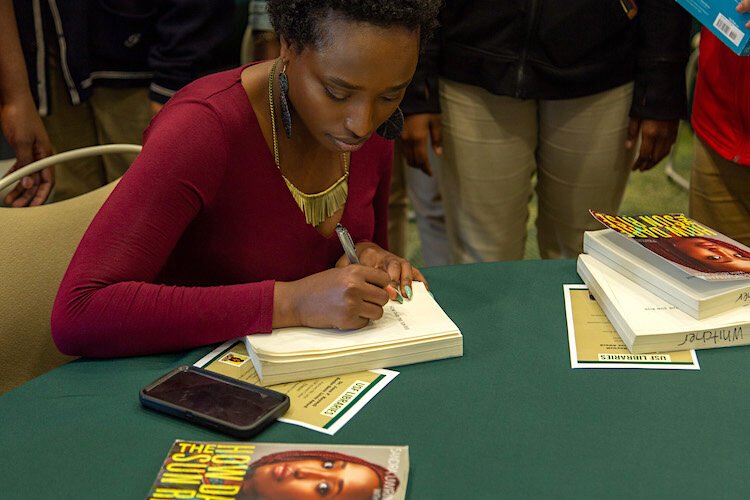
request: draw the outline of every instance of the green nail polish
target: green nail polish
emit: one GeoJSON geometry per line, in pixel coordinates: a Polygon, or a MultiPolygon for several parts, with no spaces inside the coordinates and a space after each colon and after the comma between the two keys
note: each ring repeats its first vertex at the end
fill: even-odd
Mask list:
{"type": "Polygon", "coordinates": [[[396,289],[396,300],[401,304],[403,304],[404,300],[401,294],[396,289]]]}
{"type": "Polygon", "coordinates": [[[408,299],[411,300],[413,294],[412,289],[410,285],[406,285],[404,288],[405,293],[408,299]]]}
{"type": "Polygon", "coordinates": [[[434,298],[434,296],[432,292],[428,291],[429,295],[434,298]]]}

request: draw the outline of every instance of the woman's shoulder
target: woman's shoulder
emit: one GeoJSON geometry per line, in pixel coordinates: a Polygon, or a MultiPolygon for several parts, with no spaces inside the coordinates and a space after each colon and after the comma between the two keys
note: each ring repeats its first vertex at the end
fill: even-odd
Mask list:
{"type": "Polygon", "coordinates": [[[208,129],[214,134],[228,134],[224,139],[230,139],[234,131],[251,129],[255,113],[241,83],[241,67],[201,77],[183,88],[172,97],[152,121],[147,130],[147,136],[156,129],[167,127],[182,127],[208,129]]]}
{"type": "Polygon", "coordinates": [[[241,82],[241,73],[244,67],[239,67],[205,76],[194,81],[176,93],[166,104],[163,111],[173,112],[179,108],[179,114],[190,113],[201,108],[214,114],[224,122],[240,121],[243,126],[248,116],[252,114],[252,107],[248,99],[241,82]]]}
{"type": "Polygon", "coordinates": [[[191,100],[195,99],[200,100],[212,99],[216,96],[220,96],[224,93],[240,84],[240,77],[243,67],[240,67],[207,75],[196,80],[187,85],[179,91],[171,98],[169,102],[179,102],[183,100],[191,100]]]}

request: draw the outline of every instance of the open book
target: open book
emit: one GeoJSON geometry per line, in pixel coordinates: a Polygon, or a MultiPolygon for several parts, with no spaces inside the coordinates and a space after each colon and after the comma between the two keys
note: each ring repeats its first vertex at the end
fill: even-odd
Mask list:
{"type": "Polygon", "coordinates": [[[623,217],[591,212],[594,216],[612,229],[586,232],[584,236],[584,252],[594,256],[600,261],[696,319],[702,319],[718,313],[750,304],[750,248],[680,214],[623,217]]]}
{"type": "Polygon", "coordinates": [[[750,315],[745,308],[731,310],[703,320],[698,320],[683,312],[609,267],[591,255],[581,254],[578,258],[577,271],[630,351],[635,354],[709,348],[750,344],[750,332],[746,339],[743,334],[750,331],[750,315]]]}
{"type": "Polygon", "coordinates": [[[365,370],[388,367],[459,356],[463,354],[462,335],[457,327],[420,282],[413,281],[413,299],[402,304],[392,301],[385,305],[383,317],[358,330],[346,331],[293,327],[274,330],[271,334],[255,334],[244,338],[250,358],[263,385],[274,384],[365,370]]]}
{"type": "Polygon", "coordinates": [[[409,448],[405,446],[305,444],[234,442],[206,442],[176,440],[167,456],[146,499],[183,498],[222,499],[299,498],[361,498],[387,500],[401,500],[405,498],[409,471],[409,448]]]}

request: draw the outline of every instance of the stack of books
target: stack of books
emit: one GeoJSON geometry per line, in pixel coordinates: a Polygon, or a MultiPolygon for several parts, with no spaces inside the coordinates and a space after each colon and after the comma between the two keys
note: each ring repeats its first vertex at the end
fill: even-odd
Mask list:
{"type": "Polygon", "coordinates": [[[297,327],[277,329],[270,334],[255,334],[244,338],[247,351],[262,384],[267,385],[283,383],[368,370],[461,356],[463,352],[463,338],[457,326],[446,314],[420,281],[412,284],[414,298],[401,304],[392,301],[385,305],[382,318],[359,330],[345,331],[297,327]]]}
{"type": "Polygon", "coordinates": [[[750,306],[750,274],[750,248],[681,214],[644,215],[625,217],[592,212],[608,229],[586,232],[584,238],[584,253],[578,259],[577,270],[631,352],[644,353],[719,347],[750,344],[750,306]]]}

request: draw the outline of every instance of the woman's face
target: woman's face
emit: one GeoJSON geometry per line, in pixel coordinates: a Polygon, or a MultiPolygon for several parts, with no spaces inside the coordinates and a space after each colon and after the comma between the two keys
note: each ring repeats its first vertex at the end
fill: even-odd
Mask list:
{"type": "Polygon", "coordinates": [[[332,13],[318,22],[318,27],[323,35],[319,46],[307,46],[299,51],[282,40],[282,59],[286,61],[290,100],[296,114],[295,119],[301,120],[312,138],[329,150],[340,152],[354,151],[359,148],[396,109],[415,70],[419,51],[419,31],[398,27],[387,28],[340,19],[332,13]]]}
{"type": "Polygon", "coordinates": [[[698,237],[691,238],[679,238],[674,240],[673,244],[677,249],[696,260],[703,262],[718,271],[727,272],[735,272],[739,271],[750,272],[750,255],[723,245],[723,244],[698,237]]]}
{"type": "Polygon", "coordinates": [[[253,492],[260,498],[275,499],[317,499],[326,498],[369,499],[373,498],[373,491],[380,488],[379,476],[367,466],[340,460],[301,459],[264,465],[257,468],[252,477],[253,492]]]}

